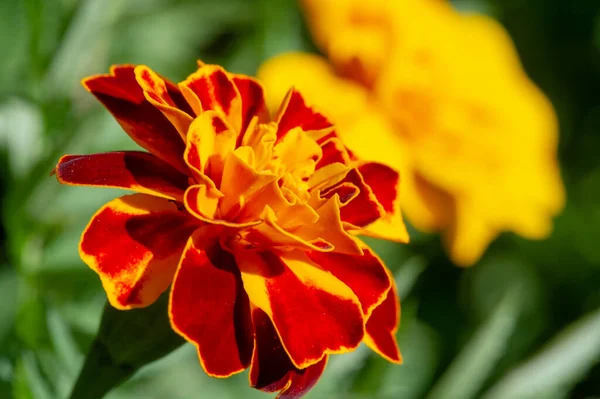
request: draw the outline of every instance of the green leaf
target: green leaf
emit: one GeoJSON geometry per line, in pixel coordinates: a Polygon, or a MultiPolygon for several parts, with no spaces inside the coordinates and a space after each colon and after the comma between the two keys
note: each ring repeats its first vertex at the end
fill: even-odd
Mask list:
{"type": "Polygon", "coordinates": [[[17,98],[12,98],[2,103],[0,107],[0,147],[5,146],[9,157],[9,166],[12,173],[18,176],[25,175],[35,163],[43,152],[44,144],[42,133],[43,123],[42,116],[38,108],[32,104],[17,98]]]}
{"type": "Polygon", "coordinates": [[[507,291],[494,312],[485,324],[479,328],[471,339],[464,347],[430,392],[426,399],[466,399],[475,398],[477,394],[493,371],[498,361],[503,355],[510,338],[515,331],[520,311],[520,303],[524,294],[518,286],[507,291]]]}
{"type": "Polygon", "coordinates": [[[71,399],[100,399],[113,388],[127,380],[140,368],[167,355],[182,345],[185,341],[171,329],[168,313],[169,292],[165,292],[152,306],[144,308],[125,311],[116,309],[107,303],[105,307],[99,331],[87,355],[82,369],[71,394],[71,399]]]}
{"type": "Polygon", "coordinates": [[[13,377],[13,395],[15,399],[54,399],[52,392],[41,374],[34,355],[32,352],[27,352],[22,354],[17,363],[13,377]]]}
{"type": "MultiPolygon", "coordinates": [[[[438,333],[426,324],[418,320],[407,320],[406,313],[414,313],[417,309],[410,309],[410,302],[407,306],[403,306],[403,318],[398,336],[398,340],[403,359],[403,364],[399,366],[395,365],[389,366],[385,372],[377,390],[379,398],[400,399],[415,399],[422,398],[424,393],[431,383],[440,360],[440,352],[441,338],[438,333]]],[[[416,303],[411,304],[416,307],[416,303]]]]}
{"type": "Polygon", "coordinates": [[[424,272],[427,267],[427,264],[425,259],[419,256],[414,256],[406,261],[396,273],[394,277],[396,282],[398,294],[401,300],[401,301],[408,296],[415,284],[419,276],[424,272]]]}
{"type": "Polygon", "coordinates": [[[75,16],[72,20],[70,26],[52,60],[45,81],[45,92],[50,94],[49,98],[68,94],[75,86],[80,78],[87,74],[92,65],[97,64],[97,59],[103,50],[102,45],[106,46],[109,29],[116,20],[119,14],[123,0],[87,0],[81,2],[75,16]]]}
{"type": "Polygon", "coordinates": [[[511,399],[566,398],[569,389],[573,387],[600,359],[600,308],[570,325],[551,340],[544,349],[532,358],[508,373],[483,396],[484,399],[511,399]]]}
{"type": "Polygon", "coordinates": [[[15,326],[18,337],[28,348],[35,349],[40,349],[49,347],[50,345],[46,320],[46,304],[41,298],[37,289],[29,286],[26,282],[21,285],[21,294],[25,299],[20,305],[17,313],[15,326]]]}
{"type": "Polygon", "coordinates": [[[0,264],[0,291],[2,294],[2,299],[0,302],[0,343],[2,343],[11,330],[15,316],[17,306],[17,302],[16,298],[17,294],[17,277],[14,271],[10,269],[6,269],[0,264]]]}

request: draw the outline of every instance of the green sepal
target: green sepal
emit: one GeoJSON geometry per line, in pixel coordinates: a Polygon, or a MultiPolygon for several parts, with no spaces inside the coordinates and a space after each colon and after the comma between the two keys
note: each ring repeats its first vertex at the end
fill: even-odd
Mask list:
{"type": "Polygon", "coordinates": [[[167,355],[182,345],[186,341],[172,330],[168,315],[168,304],[169,296],[167,291],[155,303],[146,308],[129,310],[117,310],[109,304],[105,305],[98,333],[87,355],[82,369],[70,396],[71,399],[100,399],[113,388],[124,382],[142,367],[167,355]]]}

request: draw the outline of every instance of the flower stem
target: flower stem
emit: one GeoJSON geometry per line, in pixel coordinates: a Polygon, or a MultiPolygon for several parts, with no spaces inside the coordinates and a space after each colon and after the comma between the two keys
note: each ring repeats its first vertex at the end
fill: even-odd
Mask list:
{"type": "Polygon", "coordinates": [[[137,368],[126,365],[119,365],[112,358],[108,349],[103,343],[96,339],[93,343],[86,357],[85,362],[69,398],[72,399],[101,399],[113,388],[131,377],[137,368]]]}
{"type": "Polygon", "coordinates": [[[100,399],[112,389],[125,381],[141,368],[169,354],[184,344],[185,340],[175,333],[171,327],[168,314],[169,293],[166,292],[150,306],[144,308],[129,310],[117,310],[107,303],[104,309],[98,333],[87,355],[82,369],[71,394],[70,399],[100,399]]]}

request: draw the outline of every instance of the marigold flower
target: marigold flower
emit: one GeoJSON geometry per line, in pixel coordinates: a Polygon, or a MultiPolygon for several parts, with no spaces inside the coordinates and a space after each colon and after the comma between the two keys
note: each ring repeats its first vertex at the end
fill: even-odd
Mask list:
{"type": "Polygon", "coordinates": [[[100,277],[110,303],[121,310],[151,305],[171,285],[169,311],[172,328],[197,347],[202,368],[211,376],[226,377],[250,367],[250,386],[288,398],[301,396],[314,385],[324,369],[328,355],[353,350],[362,341],[391,362],[402,362],[394,336],[399,322],[399,304],[392,278],[381,260],[355,235],[362,234],[404,242],[409,240],[399,212],[399,173],[381,163],[361,161],[344,147],[328,118],[306,104],[300,92],[291,89],[272,120],[268,115],[261,85],[250,77],[229,73],[219,66],[199,63],[199,69],[176,86],[144,66],[113,66],[110,74],[88,77],[82,83],[110,111],[128,135],[147,152],[126,151],[87,155],[64,155],[55,170],[59,183],[122,188],[138,192],[110,201],[94,215],[80,241],[80,256],[100,277]]]}
{"type": "Polygon", "coordinates": [[[480,257],[490,242],[502,231],[513,231],[527,238],[543,238],[551,232],[552,218],[563,207],[564,195],[556,157],[557,137],[557,120],[551,104],[524,73],[510,38],[498,23],[484,16],[459,14],[447,2],[438,0],[364,1],[355,0],[329,1],[303,0],[303,6],[316,42],[327,55],[330,61],[315,55],[295,53],[280,56],[266,62],[259,71],[259,77],[265,84],[269,105],[283,97],[284,88],[293,84],[301,90],[308,100],[324,109],[331,116],[348,148],[362,159],[376,159],[401,171],[403,176],[403,209],[416,227],[426,231],[442,230],[452,259],[459,265],[470,265],[480,257]]]}

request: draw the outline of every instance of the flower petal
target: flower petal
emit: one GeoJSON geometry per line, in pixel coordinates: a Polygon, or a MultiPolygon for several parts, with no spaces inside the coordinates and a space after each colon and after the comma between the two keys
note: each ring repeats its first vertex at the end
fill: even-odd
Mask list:
{"type": "Polygon", "coordinates": [[[184,143],[177,130],[163,114],[146,99],[142,90],[136,80],[134,71],[135,67],[131,65],[112,66],[110,74],[98,75],[87,78],[82,81],[83,86],[95,96],[111,113],[129,136],[140,146],[173,166],[183,173],[188,173],[182,157],[185,147],[184,143]]]}
{"type": "Polygon", "coordinates": [[[278,128],[277,135],[278,139],[282,138],[291,130],[297,127],[306,132],[325,130],[334,128],[332,123],[324,116],[313,108],[308,106],[300,93],[296,89],[291,89],[287,94],[278,110],[276,120],[278,124],[278,128]]]}
{"type": "Polygon", "coordinates": [[[362,251],[354,238],[345,230],[341,220],[340,207],[340,200],[336,194],[328,199],[322,204],[314,209],[319,217],[317,223],[307,224],[303,225],[294,230],[294,234],[305,240],[312,241],[319,239],[332,245],[336,253],[340,253],[354,255],[362,255],[362,251]]]}
{"type": "Polygon", "coordinates": [[[381,218],[385,214],[385,210],[379,202],[371,189],[365,182],[359,171],[355,168],[352,168],[341,181],[334,185],[323,190],[321,194],[323,198],[329,198],[335,194],[339,194],[343,204],[340,211],[341,216],[341,220],[352,225],[360,228],[365,227],[381,218]],[[349,187],[356,187],[359,191],[355,194],[353,190],[348,190],[349,187]]]}
{"type": "Polygon", "coordinates": [[[170,285],[182,250],[188,237],[198,227],[198,223],[185,212],[180,211],[173,201],[144,194],[134,194],[118,198],[108,203],[95,214],[83,233],[79,248],[82,260],[99,275],[110,302],[115,308],[124,309],[148,306],[156,300],[170,285]]]}
{"type": "Polygon", "coordinates": [[[235,149],[237,133],[233,129],[216,111],[206,111],[194,120],[189,128],[187,136],[187,146],[184,155],[187,165],[204,179],[205,176],[212,180],[217,188],[220,188],[225,159],[229,153],[235,149]]]}
{"type": "Polygon", "coordinates": [[[352,255],[336,253],[327,253],[311,252],[307,254],[311,261],[317,264],[323,269],[329,272],[345,284],[352,290],[359,300],[366,318],[370,316],[372,311],[384,301],[390,288],[392,283],[385,266],[372,250],[363,243],[362,246],[363,255],[352,255]]]}
{"type": "Polygon", "coordinates": [[[281,391],[276,398],[300,398],[314,386],[324,370],[327,362],[327,356],[317,363],[304,369],[298,369],[292,364],[279,339],[277,332],[267,314],[256,308],[252,312],[255,331],[255,343],[249,377],[251,387],[267,392],[281,391]]]}
{"type": "Polygon", "coordinates": [[[367,162],[358,167],[358,169],[364,181],[370,188],[385,212],[385,216],[371,224],[363,231],[360,234],[393,241],[405,243],[409,241],[409,237],[400,210],[400,185],[401,181],[399,173],[393,169],[383,164],[374,162],[367,162]]]}
{"type": "Polygon", "coordinates": [[[149,153],[143,152],[126,151],[84,155],[65,155],[59,160],[55,170],[58,181],[63,184],[105,187],[122,188],[175,200],[182,201],[184,192],[188,185],[188,177],[178,171],[169,164],[149,153]]]}
{"type": "MultiPolygon", "coordinates": [[[[265,193],[265,188],[271,183],[277,180],[278,176],[271,174],[257,172],[241,158],[237,151],[229,154],[225,161],[222,182],[220,189],[224,196],[220,204],[220,210],[224,218],[231,220],[237,220],[243,217],[243,221],[256,221],[261,214],[247,213],[243,212],[243,208],[248,204],[249,205],[255,200],[261,202],[261,199],[269,200],[269,198],[259,197],[265,193]]],[[[251,207],[256,210],[256,203],[251,207]]]]}
{"type": "Polygon", "coordinates": [[[276,399],[295,399],[303,397],[306,394],[315,386],[325,369],[328,360],[328,356],[325,356],[322,360],[315,364],[301,370],[296,369],[291,374],[290,380],[286,387],[277,395],[276,399]]]}
{"type": "Polygon", "coordinates": [[[201,364],[207,374],[217,377],[226,377],[244,370],[249,365],[253,350],[253,336],[249,302],[241,281],[240,274],[230,253],[218,249],[218,241],[213,240],[216,235],[213,226],[207,226],[200,229],[189,239],[182,256],[173,284],[169,312],[173,329],[197,347],[201,364]]]}
{"type": "Polygon", "coordinates": [[[189,213],[200,220],[206,223],[228,227],[236,229],[242,229],[260,224],[261,220],[255,220],[239,223],[225,219],[217,218],[217,210],[219,203],[223,197],[223,194],[217,190],[209,186],[201,184],[189,187],[184,196],[184,204],[189,213]]]}
{"type": "Polygon", "coordinates": [[[242,123],[240,132],[245,133],[252,120],[255,116],[258,118],[258,123],[263,123],[267,122],[269,116],[264,97],[264,90],[261,84],[256,79],[243,75],[232,75],[232,79],[240,94],[242,107],[242,123]]]}
{"type": "Polygon", "coordinates": [[[245,238],[252,243],[252,247],[263,248],[275,248],[287,250],[292,249],[323,251],[329,252],[334,249],[332,244],[319,237],[305,239],[294,233],[288,231],[280,226],[278,219],[273,210],[270,206],[266,205],[264,211],[261,215],[262,223],[255,226],[245,234],[245,238]]]}
{"type": "Polygon", "coordinates": [[[331,274],[321,269],[307,258],[302,251],[287,251],[281,257],[271,252],[263,252],[247,250],[241,247],[236,247],[233,254],[241,271],[245,289],[252,305],[264,311],[274,324],[283,346],[295,367],[301,369],[320,362],[327,354],[347,352],[357,347],[364,335],[363,316],[359,302],[351,289],[331,274]]]}
{"type": "Polygon", "coordinates": [[[182,139],[186,139],[187,130],[193,119],[193,112],[185,100],[177,87],[171,84],[168,86],[165,80],[146,66],[141,65],[136,67],[134,71],[136,79],[143,91],[146,100],[156,107],[173,125],[177,130],[182,139]],[[175,98],[181,99],[177,105],[171,97],[172,93],[175,98]],[[180,106],[185,107],[180,110],[180,106]]]}
{"type": "Polygon", "coordinates": [[[374,309],[367,321],[364,341],[366,345],[374,351],[393,363],[402,364],[402,357],[399,350],[396,339],[396,333],[398,329],[400,317],[400,305],[395,284],[393,278],[390,278],[392,285],[388,292],[386,297],[382,303],[374,309]]]}
{"type": "Polygon", "coordinates": [[[317,163],[316,168],[319,169],[325,166],[329,165],[333,163],[340,163],[345,165],[349,165],[351,161],[350,156],[348,152],[340,138],[334,135],[319,143],[321,147],[322,151],[322,156],[317,163]]]}
{"type": "Polygon", "coordinates": [[[267,392],[274,392],[282,390],[289,383],[290,372],[295,368],[282,345],[276,330],[272,322],[267,314],[259,308],[254,308],[252,311],[252,320],[254,328],[254,337],[255,341],[249,375],[250,386],[257,389],[267,392]]]}
{"type": "Polygon", "coordinates": [[[242,122],[242,99],[238,90],[230,75],[221,66],[204,64],[184,81],[179,84],[181,91],[192,108],[197,115],[209,110],[215,111],[225,118],[238,134],[241,132],[242,122]]]}

